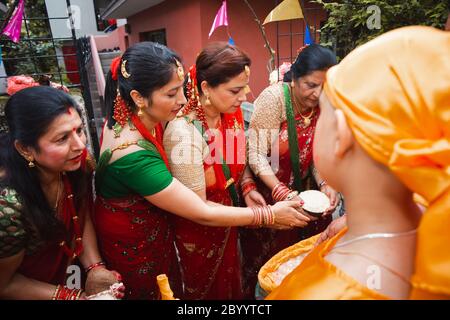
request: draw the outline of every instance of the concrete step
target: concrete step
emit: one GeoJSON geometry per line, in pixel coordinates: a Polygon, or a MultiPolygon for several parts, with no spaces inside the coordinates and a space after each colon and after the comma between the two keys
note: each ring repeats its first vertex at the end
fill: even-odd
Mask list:
{"type": "Polygon", "coordinates": [[[100,59],[111,59],[111,60],[118,56],[122,54],[122,52],[120,51],[114,51],[110,52],[98,52],[100,59]]]}

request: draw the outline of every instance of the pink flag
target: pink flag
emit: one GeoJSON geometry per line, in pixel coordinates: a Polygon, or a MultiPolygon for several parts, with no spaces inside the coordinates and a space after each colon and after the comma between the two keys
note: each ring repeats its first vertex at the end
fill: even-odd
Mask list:
{"type": "Polygon", "coordinates": [[[226,5],[226,1],[224,0],[221,6],[216,15],[212,26],[209,34],[209,38],[211,36],[215,29],[221,26],[228,26],[227,11],[226,5]]]}
{"type": "Polygon", "coordinates": [[[12,41],[16,43],[19,42],[21,31],[22,22],[24,10],[24,0],[20,0],[19,4],[18,5],[10,19],[7,24],[5,28],[3,29],[2,34],[9,37],[12,41]]]}

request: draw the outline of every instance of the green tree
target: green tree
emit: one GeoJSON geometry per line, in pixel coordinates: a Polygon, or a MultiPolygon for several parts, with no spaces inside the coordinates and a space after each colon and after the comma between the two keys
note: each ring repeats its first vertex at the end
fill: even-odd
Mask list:
{"type": "Polygon", "coordinates": [[[410,25],[423,25],[443,28],[450,9],[450,3],[446,0],[411,0],[407,1],[401,0],[345,0],[338,2],[333,2],[321,0],[316,0],[315,2],[322,4],[329,15],[326,23],[321,30],[321,42],[326,45],[333,46],[336,50],[338,57],[342,58],[356,47],[376,37],[381,34],[393,29],[410,25]],[[379,17],[379,25],[376,23],[379,17]]]}

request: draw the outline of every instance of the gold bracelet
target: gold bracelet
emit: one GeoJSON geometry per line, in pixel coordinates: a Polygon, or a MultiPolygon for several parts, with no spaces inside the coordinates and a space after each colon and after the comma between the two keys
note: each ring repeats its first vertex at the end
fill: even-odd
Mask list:
{"type": "Polygon", "coordinates": [[[60,291],[61,285],[57,285],[55,290],[52,296],[51,300],[56,300],[58,292],[60,291]]]}

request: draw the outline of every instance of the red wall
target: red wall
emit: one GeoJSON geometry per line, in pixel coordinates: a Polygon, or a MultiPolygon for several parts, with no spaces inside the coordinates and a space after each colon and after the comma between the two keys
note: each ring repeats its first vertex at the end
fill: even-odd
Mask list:
{"type": "MultiPolygon", "coordinates": [[[[129,35],[130,45],[139,41],[139,33],[165,28],[166,30],[167,45],[181,55],[186,68],[193,64],[197,55],[209,41],[228,41],[227,27],[219,27],[208,40],[208,35],[216,13],[221,6],[222,0],[167,0],[162,3],[127,19],[132,29],[129,35]]],[[[264,40],[251,12],[243,0],[227,0],[229,32],[237,45],[247,52],[252,61],[250,86],[253,92],[247,96],[249,101],[253,101],[262,90],[269,85],[269,73],[267,69],[267,64],[270,57],[269,52],[264,46],[264,40]]],[[[293,32],[303,33],[293,37],[291,54],[291,36],[279,37],[279,50],[280,58],[295,58],[297,49],[303,45],[304,20],[293,20],[279,23],[279,33],[290,33],[290,25],[293,32]]],[[[306,2],[304,13],[310,25],[315,25],[318,29],[321,21],[326,19],[326,15],[319,5],[306,2]]],[[[249,0],[260,20],[264,21],[267,14],[275,7],[274,0],[249,0]]],[[[271,46],[277,52],[276,22],[265,25],[265,30],[271,46]]],[[[281,59],[280,63],[287,60],[281,59]]]]}
{"type": "Polygon", "coordinates": [[[181,56],[185,65],[192,64],[201,49],[202,45],[200,37],[199,2],[196,0],[167,0],[156,6],[152,7],[133,16],[128,18],[128,23],[131,29],[129,36],[129,45],[139,42],[139,33],[161,29],[166,29],[166,33],[167,45],[181,56]]]}

